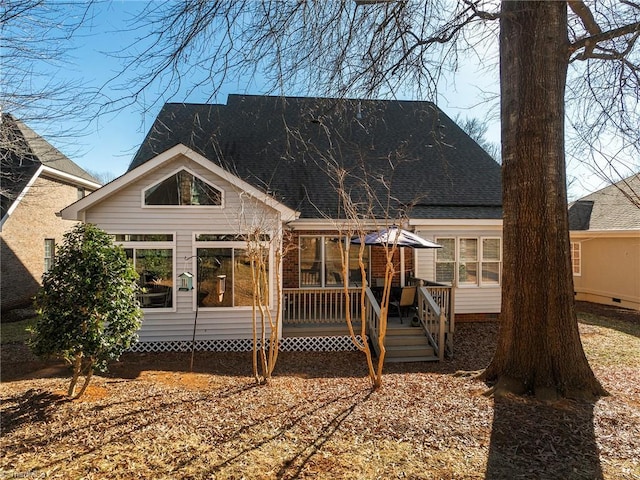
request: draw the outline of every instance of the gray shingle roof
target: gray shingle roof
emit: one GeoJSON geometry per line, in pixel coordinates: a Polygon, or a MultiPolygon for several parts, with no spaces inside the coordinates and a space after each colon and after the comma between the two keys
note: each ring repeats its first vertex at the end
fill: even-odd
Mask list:
{"type": "Polygon", "coordinates": [[[640,172],[614,184],[588,195],[569,205],[569,218],[570,230],[577,231],[594,230],[598,231],[607,230],[640,230],[640,172]]]}
{"type": "Polygon", "coordinates": [[[8,114],[2,114],[0,121],[0,158],[2,169],[1,184],[1,216],[5,215],[13,202],[31,179],[41,165],[69,174],[94,183],[100,182],[85,171],[21,121],[8,114]]]}
{"type": "Polygon", "coordinates": [[[182,143],[257,187],[269,193],[289,207],[301,211],[302,218],[344,217],[336,192],[337,182],[335,168],[348,172],[346,185],[354,202],[367,201],[364,184],[370,187],[379,203],[371,208],[376,216],[382,215],[388,204],[393,215],[412,205],[410,216],[414,218],[501,218],[501,167],[432,102],[368,100],[230,95],[226,105],[186,104],[169,103],[164,106],[131,163],[130,170],[177,144],[182,143]]]}

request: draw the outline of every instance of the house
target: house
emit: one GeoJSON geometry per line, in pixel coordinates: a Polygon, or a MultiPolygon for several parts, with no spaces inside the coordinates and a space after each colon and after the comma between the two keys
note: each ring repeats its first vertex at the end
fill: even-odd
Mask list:
{"type": "MultiPolygon", "coordinates": [[[[455,315],[491,315],[500,311],[502,239],[500,166],[433,103],[422,102],[230,95],[226,104],[165,104],[134,158],[126,174],[61,211],[63,218],[94,223],[112,234],[124,246],[135,265],[148,298],[143,298],[144,319],[140,334],[140,350],[179,349],[192,339],[195,318],[200,348],[249,349],[252,329],[245,234],[258,230],[271,254],[269,304],[276,305],[277,273],[282,273],[284,337],[299,348],[312,340],[288,328],[302,322],[337,322],[343,314],[339,305],[344,283],[355,295],[364,281],[352,248],[347,278],[342,275],[339,256],[341,241],[346,243],[347,207],[354,207],[364,228],[372,230],[397,223],[443,245],[438,251],[401,249],[396,258],[399,268],[393,283],[399,287],[421,278],[438,284],[429,286],[442,303],[453,304],[452,285],[455,291],[455,315]],[[180,276],[193,278],[194,290],[175,288],[180,276]],[[282,269],[273,268],[277,251],[285,252],[282,269]]],[[[365,249],[366,283],[374,288],[383,276],[384,260],[378,247],[365,249]]],[[[336,349],[349,348],[350,340],[327,327],[325,338],[336,349]]]]}
{"type": "Polygon", "coordinates": [[[61,241],[63,234],[76,222],[62,219],[56,215],[62,208],[100,187],[99,182],[22,122],[9,114],[2,114],[0,122],[0,155],[2,167],[0,239],[1,243],[1,290],[0,294],[2,310],[29,305],[39,288],[42,275],[52,264],[55,254],[55,245],[61,241]]]}
{"type": "Polygon", "coordinates": [[[580,300],[640,310],[640,172],[623,180],[584,197],[569,205],[569,217],[572,261],[575,298],[580,300]]]}

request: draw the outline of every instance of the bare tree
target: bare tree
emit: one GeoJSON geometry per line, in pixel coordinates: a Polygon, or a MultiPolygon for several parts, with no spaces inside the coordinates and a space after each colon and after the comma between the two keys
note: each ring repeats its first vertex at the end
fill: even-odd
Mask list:
{"type": "Polygon", "coordinates": [[[272,225],[268,230],[263,227],[254,227],[247,236],[247,251],[251,264],[253,298],[252,307],[253,336],[252,353],[253,373],[257,383],[269,383],[277,362],[279,351],[279,335],[282,317],[282,293],[281,270],[284,257],[293,246],[288,240],[288,232],[284,231],[281,226],[272,225]],[[271,305],[269,298],[270,277],[275,279],[275,305],[271,305]],[[269,267],[270,251],[273,251],[274,261],[270,266],[275,269],[272,277],[269,267]]]}
{"type": "MultiPolygon", "coordinates": [[[[81,81],[59,80],[54,71],[70,63],[69,54],[72,47],[71,40],[91,15],[92,1],[78,2],[31,0],[4,0],[0,12],[0,104],[0,164],[1,170],[0,179],[4,185],[21,181],[22,170],[31,160],[32,153],[16,126],[16,120],[35,127],[40,131],[47,131],[50,137],[55,137],[59,145],[77,136],[79,132],[61,128],[61,120],[89,119],[89,93],[83,86],[81,81]]],[[[10,197],[10,189],[1,188],[2,194],[10,197]]]]}
{"type": "MultiPolygon", "coordinates": [[[[351,299],[348,282],[349,274],[350,248],[358,248],[358,262],[361,279],[367,279],[366,266],[364,261],[365,235],[373,228],[379,228],[375,206],[381,199],[374,193],[375,189],[371,188],[370,180],[366,180],[362,183],[358,182],[358,190],[367,194],[357,196],[365,200],[359,201],[350,193],[354,187],[350,185],[349,172],[336,163],[327,162],[329,173],[335,180],[335,188],[343,211],[344,221],[336,225],[339,234],[350,242],[353,237],[359,238],[359,246],[340,244],[343,285],[346,321],[352,341],[358,350],[364,353],[373,390],[382,387],[382,378],[386,352],[385,342],[387,331],[392,282],[396,271],[393,259],[398,249],[397,240],[390,244],[380,245],[384,250],[385,265],[377,331],[373,336],[367,334],[367,284],[363,281],[360,286],[359,307],[361,332],[356,336],[351,315],[351,299]],[[373,356],[367,337],[376,344],[378,354],[375,366],[373,356]]],[[[384,227],[389,227],[391,222],[401,224],[400,219],[391,219],[387,214],[384,227]]],[[[323,152],[318,152],[321,158],[323,152]]]]}
{"type": "Polygon", "coordinates": [[[0,107],[3,112],[11,113],[26,122],[43,121],[50,121],[82,113],[81,83],[59,80],[52,74],[57,69],[69,63],[69,51],[72,46],[70,41],[90,15],[90,2],[83,4],[76,2],[48,2],[40,0],[5,0],[0,13],[0,29],[3,47],[0,56],[2,67],[0,74],[2,89],[0,100],[0,107]]]}
{"type": "MultiPolygon", "coordinates": [[[[581,347],[573,303],[565,183],[565,115],[574,129],[591,145],[613,134],[619,143],[619,157],[639,154],[638,131],[640,5],[630,0],[599,0],[588,5],[579,0],[551,2],[510,1],[501,3],[467,0],[316,2],[211,2],[200,0],[151,4],[142,21],[151,23],[149,48],[133,59],[130,66],[141,67],[137,95],[156,81],[169,88],[186,79],[195,87],[208,87],[213,97],[226,79],[241,79],[259,72],[274,92],[313,92],[367,97],[411,93],[419,98],[435,95],[444,72],[455,69],[481,42],[498,41],[500,46],[502,142],[504,206],[504,259],[503,318],[498,351],[483,376],[496,384],[496,391],[534,392],[543,396],[591,396],[605,393],[591,371],[581,347]]],[[[132,84],[124,72],[125,84],[132,84]]]]}

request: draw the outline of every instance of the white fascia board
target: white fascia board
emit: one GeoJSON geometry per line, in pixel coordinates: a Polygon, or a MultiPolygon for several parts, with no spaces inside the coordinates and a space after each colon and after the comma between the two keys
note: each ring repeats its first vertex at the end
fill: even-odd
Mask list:
{"type": "Polygon", "coordinates": [[[361,228],[367,231],[377,230],[388,226],[380,221],[370,220],[359,221],[355,222],[344,219],[310,219],[298,219],[292,222],[288,223],[288,227],[292,230],[297,231],[309,230],[328,231],[344,231],[349,229],[356,231],[361,228]]]}
{"type": "Polygon", "coordinates": [[[475,227],[496,228],[501,229],[503,226],[503,219],[409,219],[409,225],[416,227],[475,227]]]}
{"type": "MultiPolygon", "coordinates": [[[[293,230],[345,230],[349,227],[362,228],[367,231],[377,230],[390,227],[394,224],[392,221],[383,219],[370,220],[366,220],[355,222],[349,222],[348,220],[326,219],[299,219],[294,222],[289,223],[288,226],[293,230]]],[[[410,219],[407,224],[414,230],[424,227],[436,228],[445,227],[450,230],[455,228],[464,229],[475,228],[479,227],[500,230],[502,229],[503,223],[501,219],[410,219]]]]}
{"type": "Polygon", "coordinates": [[[41,165],[20,193],[13,202],[5,214],[0,222],[0,231],[6,221],[9,217],[14,211],[33,185],[42,172],[45,166],[41,165]]]}
{"type": "Polygon", "coordinates": [[[602,238],[640,238],[640,230],[636,229],[637,230],[586,230],[570,231],[570,235],[571,239],[579,239],[602,238]]]}
{"type": "Polygon", "coordinates": [[[60,211],[63,219],[82,220],[87,209],[111,196],[149,173],[160,166],[171,161],[180,156],[184,156],[244,191],[253,197],[280,212],[283,222],[287,222],[298,218],[299,213],[287,207],[243,180],[225,170],[203,156],[182,144],[178,144],[121,176],[82,199],[60,211]]]}
{"type": "Polygon", "coordinates": [[[99,189],[101,186],[101,184],[93,182],[71,174],[57,170],[47,166],[43,166],[38,170],[41,172],[65,181],[71,182],[75,185],[91,188],[95,190],[99,189]]]}

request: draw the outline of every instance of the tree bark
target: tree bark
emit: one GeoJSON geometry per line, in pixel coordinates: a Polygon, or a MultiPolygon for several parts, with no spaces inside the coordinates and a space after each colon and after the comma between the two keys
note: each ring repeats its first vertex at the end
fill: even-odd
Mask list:
{"type": "Polygon", "coordinates": [[[71,397],[75,397],[75,389],[82,369],[82,365],[83,353],[79,352],[75,354],[73,365],[73,369],[72,378],[68,387],[67,396],[71,397]]]}
{"type": "Polygon", "coordinates": [[[564,98],[568,61],[567,2],[527,1],[502,1],[500,40],[501,123],[502,128],[504,257],[501,322],[497,348],[494,358],[483,374],[485,380],[496,381],[495,392],[533,393],[542,398],[570,397],[591,398],[606,394],[590,368],[581,344],[574,304],[568,222],[564,144],[564,98]]]}

